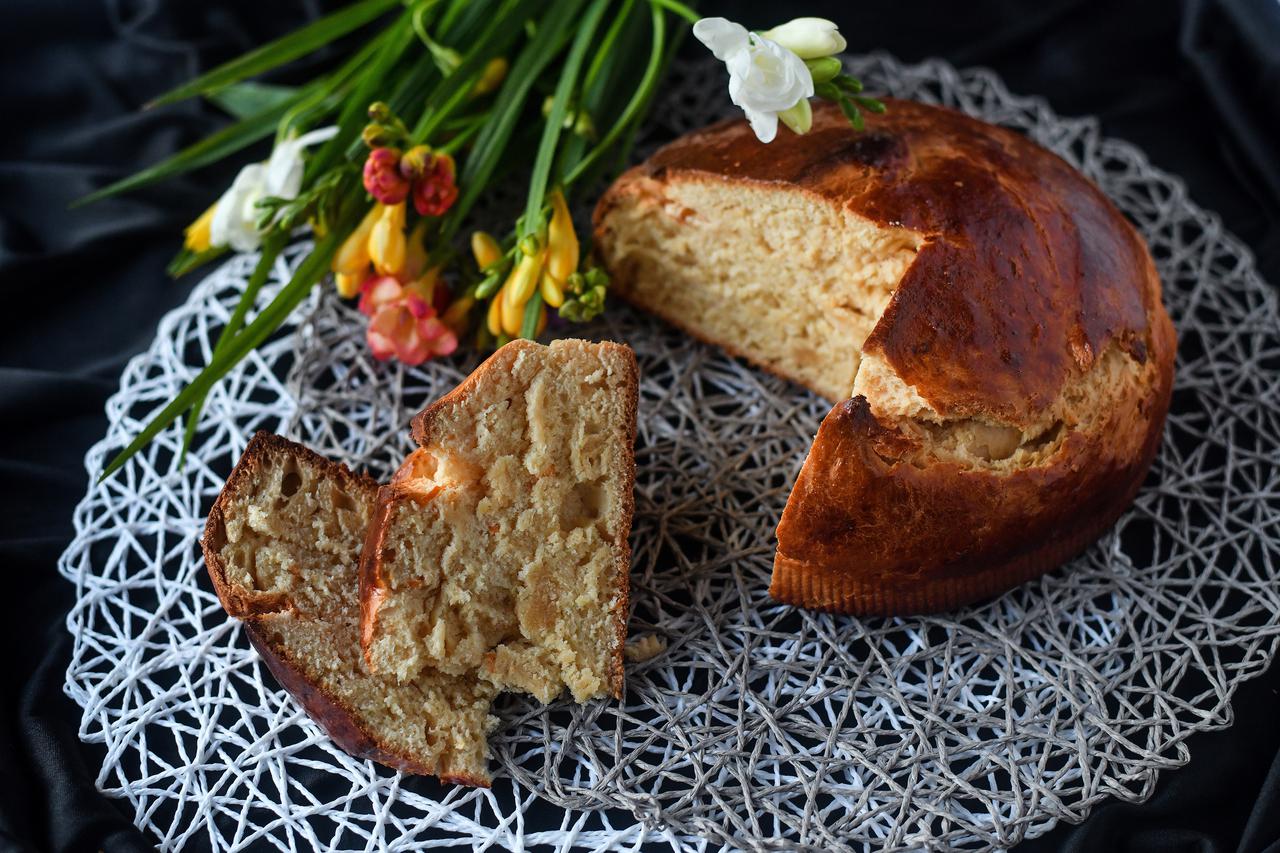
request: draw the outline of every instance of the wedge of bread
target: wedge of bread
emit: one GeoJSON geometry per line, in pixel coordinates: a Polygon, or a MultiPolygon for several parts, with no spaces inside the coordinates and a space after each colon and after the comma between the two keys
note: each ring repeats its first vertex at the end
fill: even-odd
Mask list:
{"type": "Polygon", "coordinates": [[[891,99],[886,114],[867,117],[865,132],[854,132],[835,104],[815,104],[811,131],[802,136],[783,130],[771,144],[760,144],[744,120],[725,121],[688,134],[621,176],[601,199],[595,213],[595,245],[619,297],[806,387],[833,401],[779,523],[771,595],[803,607],[865,615],[946,610],[996,594],[1054,567],[1090,544],[1129,504],[1156,453],[1171,393],[1176,340],[1152,259],[1140,235],[1096,186],[1060,158],[1023,136],[940,107],[891,99]]]}
{"type": "Polygon", "coordinates": [[[473,674],[449,675],[427,671],[405,681],[370,673],[359,647],[358,563],[365,535],[376,504],[378,484],[279,436],[261,433],[253,437],[210,512],[202,545],[212,584],[227,613],[243,621],[246,633],[275,677],[343,750],[405,772],[438,776],[446,781],[488,786],[486,737],[494,722],[488,712],[496,689],[492,683],[473,674]]]}
{"type": "Polygon", "coordinates": [[[620,697],[623,683],[622,658],[628,602],[629,532],[633,501],[637,369],[633,351],[619,344],[561,340],[546,346],[518,339],[500,349],[455,390],[425,409],[412,423],[419,446],[380,494],[361,563],[362,646],[372,670],[402,682],[420,678],[424,672],[479,673],[491,686],[526,692],[547,703],[567,687],[578,701],[605,695],[620,697]]]}

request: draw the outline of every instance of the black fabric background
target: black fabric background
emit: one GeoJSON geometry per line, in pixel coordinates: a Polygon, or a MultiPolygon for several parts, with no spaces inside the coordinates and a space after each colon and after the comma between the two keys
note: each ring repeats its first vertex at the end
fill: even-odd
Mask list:
{"type": "MultiPolygon", "coordinates": [[[[56,573],[55,560],[70,538],[72,509],[86,487],[82,455],[105,431],[104,405],[127,359],[147,345],[161,316],[185,298],[191,282],[170,282],[162,271],[183,227],[227,184],[235,168],[224,166],[88,209],[68,211],[67,202],[202,136],[224,121],[216,111],[191,102],[151,113],[137,110],[149,97],[316,14],[327,4],[302,0],[113,0],[5,0],[0,30],[0,490],[0,847],[22,850],[134,850],[153,844],[132,828],[126,805],[101,798],[93,785],[101,754],[76,738],[79,711],[61,690],[70,644],[64,621],[74,590],[56,573]]],[[[995,68],[1013,92],[1043,94],[1060,115],[1097,114],[1106,133],[1138,143],[1157,165],[1184,177],[1196,202],[1221,214],[1227,226],[1253,248],[1265,279],[1280,283],[1280,3],[1275,0],[1035,0],[940,0],[843,3],[808,0],[779,12],[777,3],[703,2],[703,10],[762,28],[789,14],[820,14],[838,21],[855,51],[885,49],[908,61],[938,55],[958,64],[995,68]]],[[[1064,825],[1018,850],[1280,851],[1280,672],[1274,671],[1242,687],[1234,701],[1235,723],[1229,730],[1192,737],[1188,767],[1162,775],[1151,800],[1139,806],[1107,801],[1081,826],[1064,825]]]]}

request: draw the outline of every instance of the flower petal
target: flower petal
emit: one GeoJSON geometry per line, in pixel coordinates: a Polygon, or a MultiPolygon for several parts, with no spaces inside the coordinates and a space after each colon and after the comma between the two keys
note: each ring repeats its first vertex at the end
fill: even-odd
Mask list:
{"type": "Polygon", "coordinates": [[[695,37],[709,49],[717,59],[724,61],[733,54],[745,50],[749,42],[749,33],[743,26],[721,17],[702,18],[694,24],[692,31],[695,37]]]}
{"type": "Polygon", "coordinates": [[[778,116],[776,112],[760,111],[747,107],[742,107],[752,129],[760,142],[769,144],[776,136],[778,121],[778,116]]]}
{"type": "Polygon", "coordinates": [[[236,251],[245,252],[257,249],[261,241],[256,225],[257,214],[256,201],[262,197],[265,168],[261,163],[253,163],[242,168],[231,185],[219,200],[210,227],[210,243],[215,246],[228,246],[236,251]]]}

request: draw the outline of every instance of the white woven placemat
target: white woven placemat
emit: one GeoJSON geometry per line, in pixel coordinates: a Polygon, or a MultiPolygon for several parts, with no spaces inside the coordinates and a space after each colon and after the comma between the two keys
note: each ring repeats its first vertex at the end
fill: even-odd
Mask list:
{"type": "MultiPolygon", "coordinates": [[[[492,791],[447,787],[352,759],[334,748],[271,678],[208,586],[196,543],[209,504],[254,429],[277,430],[381,476],[409,449],[408,416],[470,372],[471,354],[408,371],[370,361],[359,316],[326,291],[215,389],[205,409],[193,456],[183,471],[173,465],[181,431],[173,427],[107,483],[92,485],[103,465],[199,369],[242,290],[254,259],[236,256],[194,289],[188,302],[165,318],[149,351],[131,361],[108,408],[109,432],[86,457],[91,484],[75,515],[76,536],[59,565],[79,594],[67,623],[76,640],[65,689],[84,710],[80,735],[107,750],[98,785],[131,804],[137,824],[156,833],[164,847],[414,849],[461,843],[477,850],[545,846],[564,851],[631,848],[648,841],[676,850],[703,849],[713,839],[744,848],[987,849],[1042,833],[1059,820],[1079,821],[1104,796],[1138,800],[1150,794],[1158,771],[1185,763],[1187,735],[1229,724],[1232,691],[1268,664],[1280,633],[1280,326],[1274,294],[1257,276],[1248,251],[1131,145],[1101,138],[1094,120],[1056,118],[1042,101],[1012,96],[992,74],[871,56],[852,63],[873,91],[947,104],[1026,132],[1092,176],[1139,226],[1153,249],[1181,338],[1175,394],[1162,451],[1132,510],[1088,552],[1067,567],[983,606],[932,619],[861,620],[813,614],[774,604],[766,595],[776,521],[826,404],[618,305],[586,335],[626,340],[636,348],[642,372],[634,534],[632,633],[664,636],[667,652],[630,670],[624,701],[542,706],[515,696],[500,701],[492,791]]],[[[719,68],[710,63],[679,67],[645,137],[645,146],[706,122],[726,109],[719,68]]],[[[280,259],[268,297],[301,257],[297,246],[280,259]]]]}

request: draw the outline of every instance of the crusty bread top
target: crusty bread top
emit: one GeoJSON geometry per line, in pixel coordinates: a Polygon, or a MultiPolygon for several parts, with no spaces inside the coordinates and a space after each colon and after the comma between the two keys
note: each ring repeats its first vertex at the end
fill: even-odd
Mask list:
{"type": "MultiPolygon", "coordinates": [[[[1087,369],[1114,342],[1141,364],[1166,339],[1153,340],[1151,329],[1162,311],[1158,278],[1143,240],[1096,186],[1060,158],[1013,131],[986,124],[949,109],[890,99],[886,114],[868,117],[866,131],[857,134],[833,104],[815,104],[812,131],[802,136],[784,131],[768,146],[757,141],[745,120],[727,120],[676,140],[621,177],[596,207],[598,228],[614,205],[647,182],[719,180],[803,190],[884,227],[904,227],[922,234],[922,244],[862,351],[883,356],[898,376],[944,418],[982,417],[1020,426],[1031,425],[1055,401],[1069,377],[1087,369]]],[[[1154,353],[1160,364],[1172,359],[1172,352],[1154,353]]]]}

